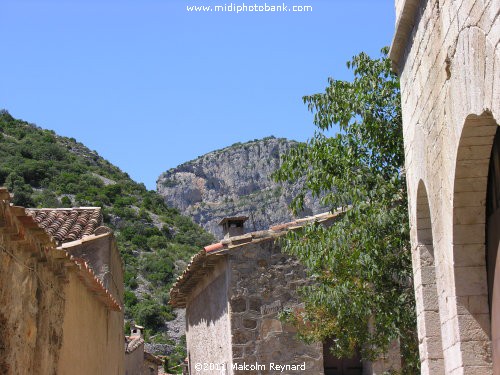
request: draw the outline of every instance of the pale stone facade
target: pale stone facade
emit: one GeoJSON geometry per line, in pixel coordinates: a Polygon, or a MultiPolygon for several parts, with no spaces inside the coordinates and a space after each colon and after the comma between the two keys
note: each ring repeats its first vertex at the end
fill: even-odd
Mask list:
{"type": "MultiPolygon", "coordinates": [[[[493,143],[500,119],[500,0],[396,0],[396,31],[390,54],[394,68],[400,75],[410,222],[422,374],[500,374],[500,355],[494,361],[492,353],[500,350],[497,328],[491,327],[492,317],[500,313],[494,302],[499,290],[487,287],[486,250],[496,253],[498,243],[486,246],[486,223],[490,220],[486,214],[488,176],[493,143]],[[492,349],[492,331],[494,344],[492,349]]],[[[488,232],[500,233],[500,227],[496,226],[488,232]]],[[[490,278],[494,278],[494,265],[490,265],[490,278]]]]}
{"type": "Polygon", "coordinates": [[[293,228],[299,227],[310,221],[316,221],[328,225],[336,215],[322,214],[314,217],[272,227],[268,230],[243,234],[234,233],[216,244],[207,247],[194,257],[186,270],[171,290],[170,303],[177,307],[186,307],[186,337],[190,374],[248,374],[261,375],[279,373],[275,365],[295,365],[300,367],[286,369],[282,372],[287,374],[344,375],[374,375],[400,369],[399,351],[396,344],[384,358],[374,363],[362,362],[359,358],[337,359],[324,352],[323,343],[306,344],[297,338],[295,328],[282,322],[278,315],[284,309],[294,310],[303,308],[297,289],[309,282],[304,267],[295,259],[282,253],[278,238],[293,228]],[[261,367],[250,367],[257,364],[261,367]]]}
{"type": "Polygon", "coordinates": [[[100,374],[120,375],[124,374],[123,327],[123,273],[121,259],[112,233],[108,228],[99,227],[100,209],[96,208],[61,210],[32,210],[10,205],[10,194],[4,189],[0,189],[0,330],[0,373],[5,375],[100,374]],[[96,267],[95,257],[89,255],[99,252],[106,261],[101,263],[102,267],[96,267]]]}

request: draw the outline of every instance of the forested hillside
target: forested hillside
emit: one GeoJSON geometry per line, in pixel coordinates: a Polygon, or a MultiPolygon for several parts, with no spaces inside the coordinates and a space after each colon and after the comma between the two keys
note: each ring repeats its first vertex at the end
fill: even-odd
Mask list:
{"type": "Polygon", "coordinates": [[[213,237],[175,209],[167,207],[162,197],[153,191],[148,191],[143,184],[136,183],[125,173],[74,139],[58,136],[52,131],[42,129],[32,124],[14,118],[4,109],[0,114],[0,185],[6,185],[14,195],[13,203],[27,207],[53,207],[102,206],[105,224],[114,229],[125,266],[125,295],[126,317],[146,326],[147,334],[153,342],[164,343],[169,339],[161,332],[165,321],[173,319],[174,313],[168,305],[168,291],[177,274],[182,271],[188,259],[203,246],[213,241],[213,237]]]}

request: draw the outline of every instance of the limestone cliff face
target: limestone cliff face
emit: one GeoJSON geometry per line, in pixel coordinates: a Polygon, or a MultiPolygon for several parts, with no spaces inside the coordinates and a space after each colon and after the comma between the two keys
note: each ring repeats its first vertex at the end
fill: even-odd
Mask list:
{"type": "MultiPolygon", "coordinates": [[[[292,199],[298,193],[298,186],[282,185],[271,180],[271,175],[279,166],[281,156],[297,143],[286,139],[270,137],[242,144],[236,144],[226,148],[208,153],[192,161],[187,162],[162,174],[157,181],[157,192],[165,198],[168,205],[178,208],[182,213],[190,216],[199,224],[219,238],[223,235],[217,223],[224,217],[244,215],[250,217],[246,224],[247,231],[267,229],[270,225],[289,221],[294,218],[288,206],[292,199]]],[[[319,213],[327,210],[319,205],[318,201],[309,197],[306,201],[306,207],[302,216],[319,213]]]]}

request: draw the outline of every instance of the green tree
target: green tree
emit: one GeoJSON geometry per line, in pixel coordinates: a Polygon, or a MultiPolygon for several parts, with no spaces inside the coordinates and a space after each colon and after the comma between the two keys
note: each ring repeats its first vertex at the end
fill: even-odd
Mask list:
{"type": "MultiPolygon", "coordinates": [[[[164,324],[164,320],[167,319],[171,320],[176,317],[170,312],[171,308],[167,306],[163,306],[148,296],[143,300],[135,303],[134,308],[134,316],[138,323],[144,326],[150,330],[155,331],[159,329],[164,324]]],[[[129,303],[132,301],[128,301],[129,303]]]]}
{"type": "Polygon", "coordinates": [[[418,373],[418,354],[407,206],[399,83],[396,76],[391,71],[386,47],[379,59],[373,59],[362,52],[346,64],[355,73],[352,82],[330,79],[325,92],[303,97],[304,102],[314,114],[315,134],[309,141],[294,148],[282,160],[282,165],[275,175],[277,181],[302,182],[301,191],[291,204],[296,213],[302,209],[305,196],[309,191],[334,211],[343,210],[332,226],[311,225],[287,235],[283,240],[284,250],[298,258],[307,268],[314,282],[301,291],[305,302],[304,311],[285,311],[282,316],[298,328],[299,336],[307,341],[324,341],[329,338],[334,338],[331,350],[336,356],[346,356],[359,349],[363,358],[374,359],[387,350],[391,340],[400,340],[404,374],[418,373]],[[337,125],[339,130],[336,135],[330,137],[325,133],[337,125]]]}
{"type": "Polygon", "coordinates": [[[164,366],[164,370],[168,373],[182,374],[182,367],[180,366],[184,361],[187,355],[186,346],[186,338],[184,334],[180,339],[180,343],[174,347],[172,351],[166,359],[164,366]]]}

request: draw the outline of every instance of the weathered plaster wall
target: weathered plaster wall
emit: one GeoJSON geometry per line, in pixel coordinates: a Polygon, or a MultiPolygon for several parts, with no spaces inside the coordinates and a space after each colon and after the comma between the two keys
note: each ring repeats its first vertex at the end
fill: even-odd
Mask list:
{"type": "Polygon", "coordinates": [[[79,279],[75,268],[69,270],[69,281],[65,286],[66,301],[63,324],[64,333],[59,365],[59,373],[86,374],[99,374],[122,375],[124,371],[124,362],[123,301],[123,271],[122,262],[112,234],[109,230],[105,233],[97,236],[93,235],[71,243],[67,243],[63,247],[72,255],[86,260],[107,289],[121,306],[121,311],[115,311],[110,309],[98,299],[90,289],[79,279]]]}
{"type": "MultiPolygon", "coordinates": [[[[303,267],[295,260],[281,253],[280,248],[273,240],[258,243],[248,244],[229,252],[229,259],[231,270],[231,276],[229,288],[230,292],[231,320],[233,353],[234,363],[258,363],[266,366],[266,371],[255,371],[254,374],[269,374],[274,372],[269,370],[270,363],[282,365],[306,364],[306,373],[323,375],[323,364],[322,343],[307,345],[297,339],[294,328],[282,323],[278,318],[278,313],[284,308],[300,307],[300,303],[296,289],[306,283],[306,276],[303,267]]],[[[235,374],[248,374],[248,371],[235,371],[235,374]]],[[[301,371],[285,373],[305,373],[301,371]]]]}
{"type": "MultiPolygon", "coordinates": [[[[57,248],[56,244],[23,208],[10,205],[10,197],[6,189],[0,189],[0,330],[0,373],[5,375],[34,374],[42,375],[69,374],[110,374],[122,375],[124,358],[123,311],[115,300],[123,301],[123,287],[115,286],[115,296],[111,296],[97,280],[93,272],[83,263],[75,262],[65,250],[57,248]]],[[[120,257],[109,232],[106,241],[112,252],[110,269],[116,270],[116,281],[123,278],[120,257]]],[[[104,250],[96,246],[95,251],[104,250]]]]}
{"type": "Polygon", "coordinates": [[[404,11],[415,10],[412,20],[398,30],[391,53],[401,78],[402,102],[407,177],[420,345],[422,364],[422,374],[491,374],[490,317],[488,311],[484,248],[486,183],[491,146],[500,116],[500,25],[498,0],[397,0],[396,9],[400,12],[395,19],[405,19],[404,11]],[[432,238],[434,267],[429,267],[429,257],[421,258],[422,243],[418,241],[419,224],[419,188],[422,184],[427,193],[430,216],[427,220],[432,238]],[[433,282],[437,290],[437,301],[429,296],[433,282]],[[405,34],[405,26],[409,36],[401,45],[399,37],[405,34]],[[439,314],[428,313],[433,309],[432,302],[438,307],[439,314]],[[435,325],[440,328],[436,334],[435,325]]]}
{"type": "Polygon", "coordinates": [[[194,368],[196,364],[208,364],[224,366],[228,368],[227,374],[233,374],[231,369],[232,361],[232,355],[228,298],[228,269],[225,260],[222,256],[220,261],[214,268],[192,292],[187,303],[186,314],[186,335],[190,372],[192,374],[216,375],[221,373],[220,368],[209,368],[205,371],[198,371],[194,368]]]}
{"type": "Polygon", "coordinates": [[[123,294],[123,264],[113,235],[109,228],[101,227],[96,230],[97,235],[88,236],[78,241],[63,244],[62,247],[75,257],[83,259],[90,265],[95,274],[102,282],[107,290],[114,296],[116,300],[121,302],[124,300],[119,296],[123,294]]]}
{"type": "Polygon", "coordinates": [[[79,375],[97,374],[124,375],[124,350],[123,311],[114,311],[109,309],[100,301],[93,296],[91,291],[78,279],[76,272],[69,272],[69,281],[65,289],[66,301],[63,324],[63,337],[58,370],[58,374],[72,374],[79,375]]]}
{"type": "Polygon", "coordinates": [[[5,375],[40,374],[56,374],[56,368],[62,337],[61,321],[63,316],[65,298],[61,282],[48,268],[46,264],[41,263],[30,256],[30,252],[18,247],[14,248],[8,245],[8,250],[17,260],[1,251],[0,256],[0,328],[2,333],[0,339],[0,373],[5,375]],[[24,264],[20,265],[18,261],[24,264]]]}
{"type": "Polygon", "coordinates": [[[125,375],[142,375],[143,371],[144,357],[144,343],[143,343],[133,351],[125,355],[125,375]]]}
{"type": "Polygon", "coordinates": [[[4,375],[26,375],[30,374],[49,375],[57,375],[57,364],[63,335],[61,325],[65,305],[64,280],[57,276],[65,274],[62,266],[41,259],[36,255],[42,253],[41,248],[37,244],[24,241],[17,235],[19,231],[5,214],[5,206],[1,205],[0,214],[1,229],[0,242],[0,373],[4,375]]]}

